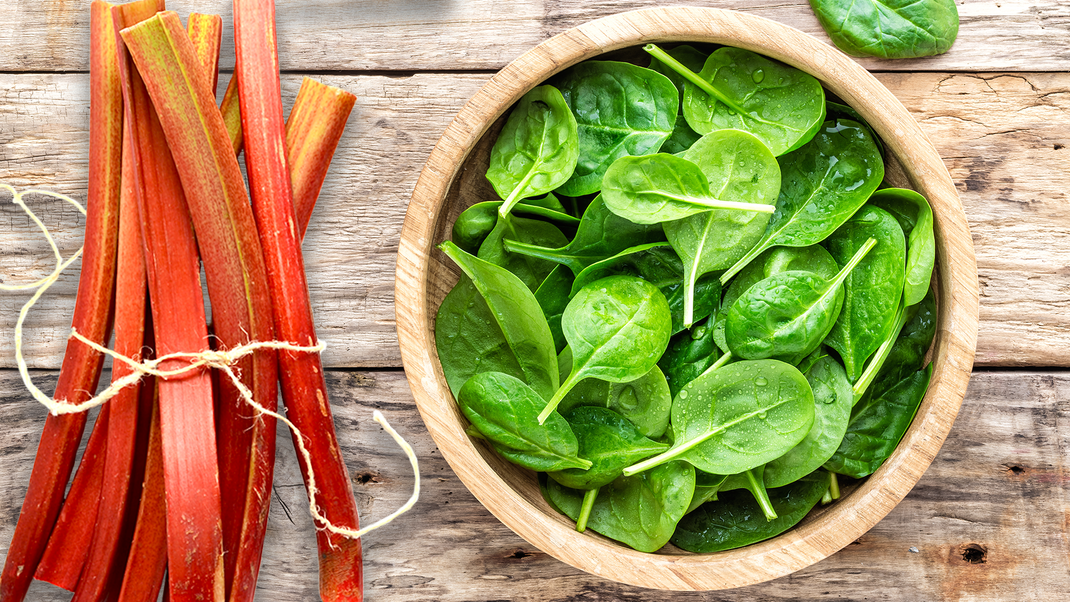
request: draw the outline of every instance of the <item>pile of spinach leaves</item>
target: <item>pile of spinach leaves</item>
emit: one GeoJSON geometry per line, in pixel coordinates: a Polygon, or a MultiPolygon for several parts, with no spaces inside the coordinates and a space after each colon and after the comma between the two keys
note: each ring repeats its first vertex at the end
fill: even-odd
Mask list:
{"type": "Polygon", "coordinates": [[[935,301],[930,283],[935,261],[932,210],[915,191],[879,187],[885,175],[881,143],[854,112],[828,99],[813,76],[748,51],[723,47],[708,54],[689,45],[665,50],[649,45],[651,68],[615,61],[590,61],[573,67],[526,95],[511,111],[492,150],[487,177],[502,200],[478,203],[461,214],[442,250],[464,273],[440,306],[434,330],[442,370],[474,437],[483,440],[512,462],[536,471],[547,503],[586,527],[647,553],[670,543],[700,553],[750,544],[791,529],[817,502],[838,497],[837,475],[861,479],[876,470],[895,449],[925,394],[932,371],[925,358],[935,333],[935,301]]]}

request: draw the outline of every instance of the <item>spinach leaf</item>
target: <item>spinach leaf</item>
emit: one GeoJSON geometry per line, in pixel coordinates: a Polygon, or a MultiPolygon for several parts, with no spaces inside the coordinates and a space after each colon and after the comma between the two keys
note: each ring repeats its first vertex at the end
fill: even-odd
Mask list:
{"type": "Polygon", "coordinates": [[[830,100],[826,100],[826,120],[846,119],[856,121],[866,128],[870,134],[882,155],[884,154],[884,145],[883,141],[872,127],[854,108],[844,104],[835,102],[830,100]]]}
{"type": "Polygon", "coordinates": [[[886,210],[897,220],[907,237],[907,250],[904,294],[906,306],[911,306],[921,301],[929,290],[932,274],[935,264],[935,242],[932,210],[925,197],[914,191],[907,189],[890,188],[876,191],[866,203],[886,210]]]}
{"type": "Polygon", "coordinates": [[[810,0],[811,5],[821,24],[836,46],[848,54],[856,56],[872,56],[887,59],[924,57],[944,53],[950,48],[957,36],[959,25],[958,12],[954,0],[810,0]]]}
{"type": "Polygon", "coordinates": [[[882,180],[884,172],[883,160],[869,133],[858,123],[846,120],[826,123],[812,140],[800,149],[779,158],[782,176],[781,188],[775,211],[763,237],[743,258],[720,276],[723,285],[762,252],[773,246],[803,247],[821,242],[852,216],[866,201],[882,180]]]}
{"type": "Polygon", "coordinates": [[[579,158],[574,173],[559,189],[561,193],[570,196],[581,196],[599,191],[607,168],[618,158],[629,155],[643,155],[656,152],[673,131],[679,108],[678,92],[670,80],[660,73],[628,63],[605,61],[585,61],[567,70],[554,80],[578,124],[579,158]]]}
{"type": "Polygon", "coordinates": [[[705,373],[687,385],[674,399],[671,418],[674,436],[673,448],[663,453],[625,469],[624,475],[632,475],[671,460],[685,460],[700,470],[716,474],[736,474],[766,463],[782,455],[801,441],[810,429],[814,420],[814,400],[812,391],[804,376],[793,366],[774,360],[738,361],[705,373]]]}
{"type": "MultiPolygon", "coordinates": [[[[562,400],[558,408],[560,412],[567,413],[580,406],[602,407],[612,410],[627,418],[644,437],[659,438],[665,433],[669,423],[672,399],[666,378],[657,365],[644,375],[634,380],[621,383],[613,383],[593,378],[586,379],[577,384],[562,400]]],[[[570,348],[566,347],[559,356],[560,380],[565,381],[570,373],[573,361],[570,348]]]]}
{"type": "MultiPolygon", "coordinates": [[[[623,543],[641,552],[655,552],[668,542],[691,501],[695,485],[695,469],[685,462],[672,462],[633,477],[621,477],[600,489],[586,526],[605,536],[623,543]]],[[[543,490],[550,504],[574,520],[579,517],[584,492],[565,487],[550,479],[543,490]]]]}
{"type": "Polygon", "coordinates": [[[661,147],[660,152],[677,155],[685,151],[701,138],[700,134],[695,132],[682,117],[678,119],[671,135],[661,147]]]}
{"type": "Polygon", "coordinates": [[[729,348],[725,339],[725,327],[728,313],[737,299],[752,286],[758,282],[776,274],[788,271],[805,271],[814,273],[826,279],[833,279],[840,269],[836,262],[822,246],[816,244],[805,247],[774,247],[766,250],[754,261],[746,266],[732,281],[722,300],[721,309],[717,312],[714,324],[714,340],[721,350],[727,352],[729,348]]]}
{"type": "Polygon", "coordinates": [[[851,259],[831,281],[810,272],[790,271],[776,274],[751,286],[731,307],[726,318],[726,341],[732,353],[746,359],[761,359],[769,357],[802,358],[810,354],[830,332],[840,313],[844,297],[842,286],[878,242],[872,237],[857,250],[851,259]]]}
{"type": "Polygon", "coordinates": [[[853,383],[860,376],[866,361],[889,335],[895,323],[897,311],[904,288],[906,256],[904,234],[896,220],[883,210],[873,206],[865,206],[826,240],[823,244],[841,265],[847,262],[867,240],[876,239],[879,243],[844,280],[844,305],[840,316],[824,342],[840,354],[849,378],[853,383]]]}
{"type": "MultiPolygon", "coordinates": [[[[665,296],[670,308],[672,319],[671,333],[675,335],[685,329],[684,320],[685,289],[684,284],[684,266],[676,252],[666,243],[649,243],[628,248],[613,256],[588,266],[577,276],[573,288],[573,294],[591,282],[611,275],[626,274],[640,277],[658,287],[665,296]]],[[[715,310],[718,304],[721,290],[720,283],[716,275],[710,274],[698,278],[695,284],[693,312],[696,320],[704,318],[715,310]]]]}
{"type": "MultiPolygon", "coordinates": [[[[448,240],[438,247],[457,264],[471,280],[489,310],[492,319],[486,322],[484,328],[490,330],[493,324],[500,330],[512,354],[523,373],[522,380],[548,400],[559,387],[557,360],[552,335],[537,301],[529,289],[515,276],[506,270],[464,252],[448,240]]],[[[466,361],[475,365],[479,364],[479,357],[459,357],[450,359],[450,363],[466,361]]]]}
{"type": "Polygon", "coordinates": [[[718,494],[718,502],[705,504],[681,520],[671,540],[673,544],[685,550],[697,553],[707,553],[737,548],[771,538],[782,533],[799,522],[817,503],[828,488],[829,478],[826,472],[817,471],[785,487],[769,490],[771,504],[778,516],[777,520],[767,521],[751,494],[740,491],[718,494]]]}
{"type": "Polygon", "coordinates": [[[861,400],[872,383],[879,390],[885,389],[923,366],[927,351],[935,335],[936,327],[936,308],[933,293],[931,289],[924,299],[918,304],[908,307],[900,306],[895,326],[870,360],[865,370],[853,387],[856,404],[861,400]],[[873,383],[876,378],[882,382],[873,383]]]}
{"type": "Polygon", "coordinates": [[[833,472],[859,478],[872,474],[892,453],[909,426],[926,392],[931,378],[932,364],[908,375],[888,389],[882,390],[873,387],[855,408],[843,439],[835,454],[824,464],[825,468],[833,472]]]}
{"type": "Polygon", "coordinates": [[[685,514],[690,513],[708,501],[714,501],[718,499],[717,495],[721,485],[728,479],[728,475],[716,475],[696,470],[696,481],[695,492],[685,514]]]}
{"type": "Polygon", "coordinates": [[[712,317],[689,331],[679,333],[672,339],[666,352],[657,364],[665,374],[671,394],[675,397],[684,386],[699,376],[722,355],[713,340],[714,322],[712,317]]]}
{"type": "Polygon", "coordinates": [[[535,417],[544,404],[543,398],[524,382],[510,375],[494,372],[482,372],[469,379],[460,389],[458,403],[463,413],[486,439],[492,442],[496,450],[513,463],[538,471],[550,471],[591,468],[592,463],[579,457],[577,438],[564,418],[558,415],[540,424],[535,417]]]}
{"type": "Polygon", "coordinates": [[[669,445],[656,442],[642,435],[628,419],[606,407],[579,406],[563,414],[579,443],[579,456],[592,462],[592,466],[585,470],[573,468],[548,473],[550,477],[566,487],[585,490],[599,488],[615,480],[626,466],[664,450],[669,445]]]}
{"type": "Polygon", "coordinates": [[[505,240],[505,248],[510,252],[547,260],[565,265],[577,275],[588,266],[616,254],[633,245],[665,240],[660,226],[634,223],[617,215],[608,209],[600,195],[591,202],[580,221],[574,238],[562,246],[548,246],[535,244],[522,240],[505,240]]]}
{"type": "MultiPolygon", "coordinates": [[[[684,118],[678,117],[672,133],[669,138],[661,147],[660,152],[672,154],[677,154],[687,149],[695,143],[701,136],[690,127],[684,118]]],[[[697,72],[701,70],[707,59],[708,55],[688,45],[681,45],[666,51],[669,55],[677,60],[690,70],[697,72]]],[[[649,68],[663,74],[669,78],[679,91],[682,112],[682,99],[685,81],[684,77],[652,55],[649,68]]]]}
{"type": "Polygon", "coordinates": [[[517,102],[492,148],[486,176],[504,202],[499,209],[500,216],[506,216],[520,199],[541,195],[556,189],[569,178],[576,166],[579,150],[577,123],[560,91],[551,86],[545,85],[533,89],[517,102]]]}
{"type": "Polygon", "coordinates": [[[557,265],[546,277],[535,291],[534,295],[543,312],[551,331],[555,346],[555,350],[559,353],[566,345],[561,326],[561,316],[568,303],[573,280],[573,274],[564,265],[557,265]]]}
{"type": "MultiPolygon", "coordinates": [[[[666,236],[685,264],[685,287],[684,326],[689,328],[694,321],[693,303],[695,284],[699,276],[729,267],[737,261],[762,237],[770,217],[767,213],[724,210],[712,210],[681,219],[662,223],[666,236]]],[[[775,203],[780,187],[780,170],[776,159],[758,139],[748,133],[736,130],[719,130],[704,136],[681,156],[699,166],[709,182],[712,195],[720,200],[761,204],[775,203]]]]}
{"type": "Polygon", "coordinates": [[[765,466],[760,466],[734,475],[728,475],[719,488],[718,493],[743,489],[749,491],[758,505],[767,520],[771,521],[778,518],[777,514],[771,503],[764,480],[765,466]]]}
{"type": "Polygon", "coordinates": [[[797,148],[811,139],[825,119],[825,100],[823,88],[815,77],[795,68],[743,49],[723,47],[713,52],[697,74],[652,45],[647,45],[645,49],[684,77],[683,114],[689,125],[700,134],[723,129],[739,129],[756,135],[776,157],[797,148]]]}
{"type": "Polygon", "coordinates": [[[480,246],[477,256],[485,261],[504,268],[518,277],[530,290],[535,291],[539,285],[554,268],[554,263],[537,258],[509,252],[503,244],[506,236],[524,241],[530,244],[556,246],[567,243],[567,238],[557,227],[550,223],[513,216],[506,218],[499,218],[495,226],[480,246]]]}
{"type": "Polygon", "coordinates": [[[805,373],[815,397],[815,423],[803,441],[782,456],[765,465],[764,479],[766,487],[773,488],[782,487],[799,479],[819,468],[836,452],[846,431],[854,399],[851,385],[841,364],[831,356],[824,355],[813,363],[805,373]]]}
{"type": "Polygon", "coordinates": [[[573,355],[573,366],[569,376],[549,401],[539,417],[541,422],[553,411],[572,387],[585,378],[593,377],[612,382],[629,382],[649,372],[666,348],[670,337],[671,317],[666,299],[655,286],[639,278],[627,276],[612,276],[594,282],[580,290],[565,309],[562,318],[562,328],[573,355]]]}
{"type": "MultiPolygon", "coordinates": [[[[452,240],[464,251],[475,254],[484,240],[497,224],[498,210],[501,205],[501,201],[486,201],[470,206],[461,213],[455,221],[452,230],[452,240]]],[[[554,222],[560,225],[574,227],[579,223],[578,219],[560,210],[524,203],[518,203],[513,209],[513,214],[522,214],[554,222]]]]}
{"type": "Polygon", "coordinates": [[[603,197],[608,208],[621,217],[639,224],[652,224],[676,220],[715,209],[771,213],[775,210],[772,205],[718,199],[711,191],[709,181],[699,166],[684,158],[662,153],[638,157],[624,157],[614,162],[606,172],[603,187],[603,197]]]}

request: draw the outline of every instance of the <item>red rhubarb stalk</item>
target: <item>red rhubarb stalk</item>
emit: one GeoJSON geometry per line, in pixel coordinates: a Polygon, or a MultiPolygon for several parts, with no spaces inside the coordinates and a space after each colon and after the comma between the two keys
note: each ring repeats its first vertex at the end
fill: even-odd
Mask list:
{"type": "MultiPolygon", "coordinates": [[[[105,406],[110,412],[104,477],[94,533],[85,569],[79,582],[73,602],[96,602],[103,599],[117,560],[122,564],[126,560],[117,558],[122,533],[126,522],[138,432],[141,382],[122,389],[105,406]]],[[[139,362],[146,342],[146,279],[140,217],[137,196],[141,193],[134,160],[133,124],[129,123],[130,113],[126,112],[124,139],[114,322],[115,352],[139,362]]],[[[118,361],[113,364],[112,377],[113,383],[134,372],[128,364],[118,361]]],[[[120,49],[121,59],[125,67],[125,51],[120,49]]],[[[155,0],[148,0],[149,6],[155,7],[155,0]]],[[[118,38],[118,28],[113,34],[118,38]]]]}
{"type": "Polygon", "coordinates": [[[243,147],[243,139],[239,100],[238,95],[238,80],[235,73],[229,82],[220,105],[220,109],[234,153],[239,154],[243,147]]]}
{"type": "MultiPolygon", "coordinates": [[[[139,73],[131,69],[127,109],[134,111],[130,119],[138,128],[135,134],[142,189],[140,210],[157,355],[161,357],[177,353],[197,353],[209,350],[195,238],[179,175],[166,143],[157,111],[167,110],[166,98],[155,98],[159,80],[172,73],[164,57],[153,44],[156,16],[144,20],[144,7],[123,4],[117,14],[122,15],[122,36],[139,73]]],[[[161,436],[165,493],[169,587],[170,596],[175,602],[224,600],[221,510],[211,377],[208,372],[200,368],[159,382],[161,436]]],[[[160,364],[160,370],[179,370],[189,365],[188,360],[174,359],[160,364]]],[[[183,29],[191,58],[193,50],[183,29]]]]}
{"type": "Polygon", "coordinates": [[[218,68],[222,31],[222,21],[221,16],[196,13],[191,13],[187,20],[187,33],[195,49],[198,58],[204,69],[204,73],[210,77],[210,88],[214,94],[217,88],[218,78],[218,68]]]}
{"type": "MultiPolygon", "coordinates": [[[[317,345],[300,247],[300,239],[286,159],[273,2],[236,0],[234,4],[236,53],[236,63],[246,159],[255,214],[267,264],[278,338],[302,346],[317,345]]],[[[283,396],[288,416],[305,436],[304,443],[311,455],[311,466],[298,454],[306,485],[311,471],[316,477],[318,511],[336,527],[358,529],[357,507],[334,429],[320,357],[314,353],[280,351],[279,356],[283,396]]],[[[340,536],[317,524],[317,539],[320,563],[320,595],[324,601],[363,600],[361,540],[340,536]]]]}
{"type": "MultiPolygon", "coordinates": [[[[114,284],[122,141],[122,101],[117,68],[116,49],[108,3],[97,0],[91,6],[91,101],[90,114],[89,183],[84,251],[72,325],[82,335],[102,345],[109,338],[109,318],[114,284]]],[[[22,509],[0,578],[0,602],[14,602],[24,599],[56,520],[86,421],[85,413],[47,417],[22,509]]],[[[77,404],[86,401],[96,389],[103,361],[100,354],[72,338],[68,342],[54,398],[77,404]]]]}
{"type": "Polygon", "coordinates": [[[90,547],[102,488],[110,408],[105,406],[100,411],[67,496],[65,500],[46,549],[37,568],[35,579],[48,582],[66,590],[73,591],[82,572],[90,547]]]}
{"type": "MultiPolygon", "coordinates": [[[[221,116],[194,48],[174,13],[162,13],[122,33],[148,86],[186,193],[206,273],[216,338],[223,350],[255,341],[269,342],[275,339],[264,259],[244,183],[221,116]]],[[[220,429],[220,477],[223,484],[223,511],[227,593],[230,600],[252,600],[266,528],[275,450],[275,421],[252,410],[228,379],[221,378],[220,429]]],[[[252,393],[254,403],[272,411],[277,405],[277,363],[273,351],[263,350],[241,359],[234,367],[252,393]]]]}

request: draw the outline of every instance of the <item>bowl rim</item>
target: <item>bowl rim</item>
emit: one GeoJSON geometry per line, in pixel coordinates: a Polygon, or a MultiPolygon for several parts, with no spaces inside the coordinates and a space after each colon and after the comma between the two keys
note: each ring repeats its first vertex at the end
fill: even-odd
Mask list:
{"type": "Polygon", "coordinates": [[[693,7],[662,7],[625,12],[591,21],[552,37],[529,50],[498,72],[464,105],[435,146],[414,189],[401,234],[396,267],[395,310],[403,365],[420,414],[440,451],[463,483],[490,512],[532,545],[569,564],[600,577],[649,588],[698,591],[738,587],[777,578],[810,565],[838,551],[873,527],[908,493],[934,459],[950,429],[965,396],[976,347],[979,296],[975,255],[967,221],[953,181],[935,148],[903,105],[871,74],[837,49],[789,26],[750,14],[720,9],[693,7]],[[845,499],[825,509],[819,516],[774,538],[742,548],[709,554],[653,554],[638,552],[607,539],[580,533],[526,500],[486,462],[464,432],[464,424],[438,364],[427,294],[435,229],[445,199],[471,149],[499,117],[526,92],[554,74],[574,64],[614,50],[646,43],[683,41],[720,44],[752,50],[804,70],[855,109],[870,123],[902,165],[911,183],[932,204],[936,227],[939,307],[931,386],[904,438],[888,460],[845,499]]]}

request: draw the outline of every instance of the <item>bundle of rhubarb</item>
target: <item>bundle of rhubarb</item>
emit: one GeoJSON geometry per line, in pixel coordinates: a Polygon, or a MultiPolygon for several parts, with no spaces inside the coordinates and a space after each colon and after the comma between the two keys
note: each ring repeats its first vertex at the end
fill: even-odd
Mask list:
{"type": "Polygon", "coordinates": [[[73,324],[54,399],[73,408],[87,402],[97,389],[103,362],[102,347],[114,337],[113,383],[135,373],[136,384],[119,389],[103,404],[66,497],[65,493],[86,423],[86,412],[52,413],[47,417],[26,496],[0,581],[0,602],[22,600],[34,578],[74,591],[74,600],[156,601],[166,579],[171,602],[253,600],[268,515],[275,451],[275,412],[280,384],[316,522],[323,600],[362,600],[362,568],[356,504],[334,430],[310,307],[300,244],[329,163],[356,97],[305,78],[288,120],[284,123],[272,1],[234,0],[237,67],[220,107],[214,103],[222,25],[220,16],[190,14],[186,25],[159,0],[141,0],[116,6],[99,0],[92,2],[90,166],[84,253],[73,324]],[[203,265],[211,308],[211,325],[206,318],[200,274],[203,265]],[[237,159],[243,149],[249,180],[247,189],[237,159]],[[151,371],[140,362],[156,357],[151,371]]]}

